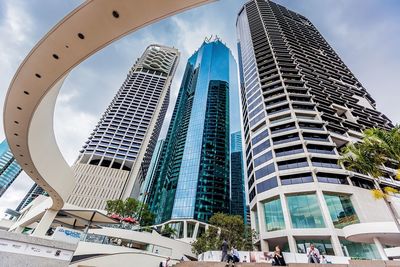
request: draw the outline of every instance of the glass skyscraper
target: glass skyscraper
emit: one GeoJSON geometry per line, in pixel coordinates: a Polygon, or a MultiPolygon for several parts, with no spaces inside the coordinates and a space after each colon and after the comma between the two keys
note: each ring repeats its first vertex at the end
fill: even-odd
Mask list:
{"type": "Polygon", "coordinates": [[[20,211],[28,205],[37,197],[40,195],[44,195],[46,196],[48,195],[46,191],[41,187],[35,183],[28,192],[18,206],[17,205],[16,211],[20,211]]]}
{"type": "Polygon", "coordinates": [[[195,219],[201,221],[206,221],[216,212],[229,213],[229,140],[230,136],[229,117],[229,99],[230,91],[237,90],[237,84],[236,63],[230,51],[219,39],[212,41],[205,41],[198,50],[189,58],[163,148],[156,175],[154,185],[150,191],[149,203],[152,210],[157,216],[156,223],[162,222],[172,219],[195,219]]]}
{"type": "Polygon", "coordinates": [[[0,198],[14,181],[20,173],[22,170],[18,163],[16,161],[14,157],[9,148],[8,144],[6,140],[2,140],[4,141],[0,144],[0,198]]]}
{"type": "Polygon", "coordinates": [[[241,132],[239,131],[231,134],[231,150],[230,154],[231,162],[231,177],[230,175],[231,191],[230,214],[235,215],[240,215],[247,223],[247,213],[246,202],[244,169],[243,159],[242,142],[241,132]]]}
{"type": "Polygon", "coordinates": [[[245,157],[252,226],[260,234],[257,243],[263,251],[270,250],[279,245],[286,251],[303,253],[311,241],[324,253],[333,255],[369,258],[375,258],[374,254],[367,251],[376,251],[377,245],[384,251],[379,240],[375,239],[368,244],[354,243],[347,239],[342,228],[353,226],[358,223],[393,222],[391,214],[384,202],[372,199],[370,189],[383,188],[386,184],[399,189],[400,184],[395,178],[395,171],[388,165],[378,184],[372,177],[349,171],[338,163],[340,149],[347,144],[362,139],[362,129],[375,127],[389,129],[393,126],[390,120],[376,109],[375,101],[310,21],[305,17],[271,1],[253,0],[247,2],[238,14],[237,24],[241,85],[245,157]],[[359,248],[359,253],[353,253],[359,248]]]}
{"type": "Polygon", "coordinates": [[[179,59],[179,53],[177,49],[158,45],[150,45],[136,62],[128,74],[126,79],[85,144],[73,168],[77,184],[67,202],[82,207],[104,209],[107,200],[131,197],[138,198],[141,186],[147,173],[150,162],[164,119],[169,103],[170,87],[179,59]]]}

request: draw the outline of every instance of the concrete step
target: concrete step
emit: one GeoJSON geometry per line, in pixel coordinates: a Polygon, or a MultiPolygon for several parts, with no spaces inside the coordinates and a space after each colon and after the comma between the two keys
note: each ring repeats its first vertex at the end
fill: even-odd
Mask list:
{"type": "MultiPolygon", "coordinates": [[[[375,261],[367,260],[350,260],[350,264],[329,264],[328,266],[333,267],[400,267],[400,261],[386,261],[373,260],[375,261]]],[[[232,266],[234,265],[227,265],[226,263],[216,262],[182,262],[174,266],[179,267],[221,267],[232,266]]],[[[266,263],[236,263],[234,266],[237,267],[269,267],[273,264],[266,263]]],[[[320,267],[327,266],[326,264],[319,264],[297,263],[291,263],[287,265],[290,267],[320,267]]]]}

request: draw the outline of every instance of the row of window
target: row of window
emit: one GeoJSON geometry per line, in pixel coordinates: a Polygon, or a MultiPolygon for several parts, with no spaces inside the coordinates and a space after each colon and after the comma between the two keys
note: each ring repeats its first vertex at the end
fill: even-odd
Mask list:
{"type": "MultiPolygon", "coordinates": [[[[316,193],[308,193],[310,194],[286,195],[287,208],[289,212],[290,220],[292,228],[325,228],[326,224],[323,217],[318,199],[316,193]]],[[[324,193],[324,198],[329,211],[330,217],[335,227],[340,229],[345,226],[360,222],[351,202],[349,195],[343,195],[327,193],[324,193]]],[[[282,230],[286,228],[282,208],[280,196],[269,200],[263,203],[266,229],[268,231],[282,230]]]]}

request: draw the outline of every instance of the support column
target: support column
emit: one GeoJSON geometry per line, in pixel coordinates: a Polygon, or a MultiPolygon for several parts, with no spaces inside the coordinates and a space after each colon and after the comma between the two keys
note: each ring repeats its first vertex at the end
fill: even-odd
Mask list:
{"type": "Polygon", "coordinates": [[[377,237],[376,237],[374,238],[373,239],[375,244],[380,255],[383,260],[388,260],[388,258],[381,243],[377,237]]]}
{"type": "Polygon", "coordinates": [[[33,236],[40,237],[44,237],[49,228],[54,220],[58,212],[58,210],[47,209],[44,214],[39,223],[35,229],[32,235],[33,236]]]}
{"type": "Polygon", "coordinates": [[[319,188],[316,192],[318,200],[320,204],[322,214],[327,228],[329,229],[331,238],[330,240],[335,254],[337,256],[344,256],[338,236],[330,215],[329,209],[324,197],[323,193],[319,188]]]}
{"type": "Polygon", "coordinates": [[[341,245],[340,240],[337,234],[336,233],[331,235],[331,240],[333,249],[336,256],[345,256],[342,249],[341,245]]]}
{"type": "Polygon", "coordinates": [[[295,239],[292,235],[289,235],[287,236],[289,248],[291,253],[298,253],[297,249],[297,245],[295,239]]]}

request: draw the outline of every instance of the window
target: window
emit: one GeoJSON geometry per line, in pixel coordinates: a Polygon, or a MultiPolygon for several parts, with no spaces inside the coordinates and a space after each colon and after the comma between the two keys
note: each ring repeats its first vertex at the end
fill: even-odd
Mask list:
{"type": "Polygon", "coordinates": [[[268,151],[268,152],[264,154],[257,158],[255,158],[254,163],[255,167],[256,167],[272,159],[273,158],[272,155],[272,151],[268,151]]]}
{"type": "Polygon", "coordinates": [[[253,145],[266,138],[267,136],[268,138],[269,132],[268,134],[268,129],[265,130],[256,136],[252,139],[252,143],[253,145]]]}
{"type": "Polygon", "coordinates": [[[178,238],[183,238],[183,230],[184,232],[183,222],[173,222],[175,223],[171,223],[167,224],[170,225],[168,226],[175,230],[175,236],[178,238]]]}
{"type": "Polygon", "coordinates": [[[277,182],[277,178],[275,177],[274,177],[267,180],[257,184],[257,193],[261,193],[269,190],[278,186],[277,182]]]}
{"type": "Polygon", "coordinates": [[[250,202],[253,200],[256,194],[255,192],[255,188],[254,187],[252,191],[251,189],[251,192],[249,194],[249,198],[250,202]]]}
{"type": "Polygon", "coordinates": [[[352,177],[351,180],[354,186],[355,186],[366,189],[375,189],[375,186],[373,181],[368,180],[361,178],[356,177],[352,177]]]}
{"type": "Polygon", "coordinates": [[[275,149],[275,153],[276,157],[280,157],[285,156],[302,153],[304,153],[304,151],[302,147],[302,145],[297,145],[295,146],[285,147],[277,149],[275,149]]]}
{"type": "Polygon", "coordinates": [[[292,130],[296,128],[294,122],[290,123],[289,123],[273,127],[271,127],[271,133],[275,134],[276,133],[292,130]]]}
{"type": "Polygon", "coordinates": [[[381,258],[375,245],[374,244],[356,243],[343,239],[340,240],[340,241],[343,252],[345,256],[350,257],[353,259],[359,259],[368,260],[377,259],[381,259],[381,258]]]}
{"type": "Polygon", "coordinates": [[[297,168],[308,167],[308,163],[306,158],[300,158],[296,159],[283,161],[278,162],[278,169],[280,170],[284,170],[297,168]]]}
{"type": "Polygon", "coordinates": [[[327,142],[329,141],[328,136],[329,135],[323,134],[312,133],[304,132],[303,135],[304,140],[318,141],[323,142],[327,142]]]}
{"type": "Polygon", "coordinates": [[[291,195],[287,196],[287,201],[290,215],[293,228],[324,228],[325,224],[322,215],[319,204],[316,194],[312,194],[296,195],[291,195]]]}
{"type": "Polygon", "coordinates": [[[312,158],[312,165],[316,167],[333,168],[337,169],[341,169],[341,168],[337,163],[337,159],[318,158],[312,158]]]}
{"type": "Polygon", "coordinates": [[[319,251],[321,255],[335,255],[334,252],[332,245],[330,241],[331,240],[296,240],[297,247],[298,251],[298,253],[305,253],[307,252],[307,248],[310,247],[310,244],[314,244],[315,246],[319,251]]]}
{"type": "Polygon", "coordinates": [[[274,172],[275,172],[275,170],[274,163],[272,163],[260,169],[255,172],[256,179],[259,179],[268,175],[274,172]]]}
{"type": "Polygon", "coordinates": [[[317,178],[319,182],[327,183],[340,184],[348,184],[347,177],[344,175],[335,174],[329,173],[319,173],[318,171],[317,176],[317,178]]]}
{"type": "Polygon", "coordinates": [[[262,120],[265,116],[264,113],[260,113],[260,114],[255,117],[255,118],[250,121],[250,127],[252,127],[262,120]]]}
{"type": "Polygon", "coordinates": [[[256,155],[260,153],[270,147],[270,141],[268,140],[255,147],[254,147],[253,151],[254,155],[256,155]]]}
{"type": "Polygon", "coordinates": [[[278,145],[279,144],[291,142],[300,140],[298,133],[294,133],[290,134],[276,137],[273,138],[273,141],[274,145],[278,145]]]}
{"type": "Polygon", "coordinates": [[[192,222],[187,222],[187,238],[193,238],[194,230],[195,230],[195,226],[196,224],[192,222]]]}
{"type": "Polygon", "coordinates": [[[327,154],[331,154],[335,155],[334,147],[329,146],[325,146],[319,145],[310,144],[306,146],[309,153],[314,153],[327,154]]]}
{"type": "Polygon", "coordinates": [[[281,184],[284,185],[296,184],[313,182],[313,178],[311,174],[312,173],[301,173],[299,174],[289,175],[280,177],[281,181],[281,184]]]}
{"type": "Polygon", "coordinates": [[[267,232],[285,229],[285,225],[284,220],[281,203],[279,196],[278,198],[269,200],[267,202],[263,204],[264,208],[264,213],[267,232]]]}
{"type": "Polygon", "coordinates": [[[339,195],[324,193],[324,197],[328,207],[331,218],[335,227],[340,229],[348,225],[358,223],[359,221],[357,214],[356,214],[350,199],[350,196],[346,195],[339,195]]]}

